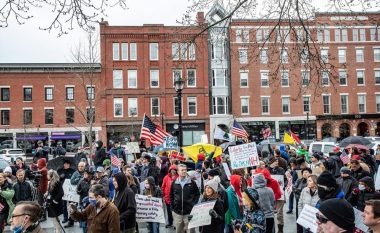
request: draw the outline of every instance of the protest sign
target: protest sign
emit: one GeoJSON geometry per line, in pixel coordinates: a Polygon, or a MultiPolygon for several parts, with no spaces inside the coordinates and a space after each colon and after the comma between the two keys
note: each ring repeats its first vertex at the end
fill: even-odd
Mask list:
{"type": "Polygon", "coordinates": [[[234,169],[243,168],[253,166],[257,166],[259,165],[259,161],[256,144],[255,142],[251,142],[253,143],[249,143],[230,147],[228,147],[230,158],[231,164],[231,168],[234,169]]]}
{"type": "Polygon", "coordinates": [[[316,222],[317,221],[316,216],[316,212],[317,214],[319,210],[311,206],[306,204],[302,210],[298,219],[297,218],[297,223],[307,229],[310,229],[311,232],[316,233],[318,228],[318,226],[316,222]]]}
{"type": "Polygon", "coordinates": [[[362,214],[364,213],[358,210],[359,209],[354,208],[355,220],[355,227],[363,231],[364,232],[368,232],[369,228],[363,223],[363,219],[362,214]]]}
{"type": "Polygon", "coordinates": [[[170,150],[169,157],[169,158],[179,160],[181,161],[185,161],[186,160],[185,155],[177,151],[173,151],[175,150],[171,151],[170,150]]]}
{"type": "Polygon", "coordinates": [[[176,149],[178,148],[178,144],[177,137],[169,136],[171,137],[165,137],[164,140],[163,144],[163,148],[167,150],[168,149],[176,149]]]}
{"type": "Polygon", "coordinates": [[[278,200],[285,200],[284,185],[285,185],[284,182],[284,175],[271,175],[271,177],[277,181],[279,183],[281,192],[281,198],[278,200]]]}
{"type": "Polygon", "coordinates": [[[142,195],[137,195],[135,196],[136,202],[136,221],[139,222],[152,222],[165,223],[165,219],[163,205],[162,200],[161,198],[149,197],[142,195]]]}
{"type": "Polygon", "coordinates": [[[77,193],[76,191],[77,187],[76,185],[71,185],[70,179],[65,179],[64,183],[62,187],[64,192],[64,195],[62,199],[67,201],[79,203],[80,197],[77,193]]]}
{"type": "Polygon", "coordinates": [[[225,173],[228,179],[230,179],[231,174],[227,163],[222,163],[225,173]]]}
{"type": "Polygon", "coordinates": [[[189,223],[188,228],[195,228],[200,226],[209,225],[211,224],[211,216],[209,215],[209,211],[214,208],[216,201],[211,201],[213,202],[205,202],[198,204],[193,207],[191,213],[189,214],[193,216],[189,223]]]}
{"type": "Polygon", "coordinates": [[[140,153],[140,149],[138,143],[139,142],[127,142],[125,146],[125,152],[128,153],[140,153]]]}
{"type": "Polygon", "coordinates": [[[379,168],[378,168],[375,180],[375,189],[378,190],[380,189],[380,165],[379,168]]]}

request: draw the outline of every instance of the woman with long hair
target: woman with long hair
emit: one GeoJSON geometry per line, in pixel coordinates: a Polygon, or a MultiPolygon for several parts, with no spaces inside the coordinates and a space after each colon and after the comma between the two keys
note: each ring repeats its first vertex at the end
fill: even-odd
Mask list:
{"type": "MultiPolygon", "coordinates": [[[[150,197],[162,198],[162,192],[159,186],[156,185],[155,180],[152,176],[148,176],[144,182],[145,187],[144,191],[144,195],[150,197]]],[[[153,233],[159,233],[159,223],[155,222],[147,222],[148,224],[148,232],[153,233]]]]}
{"type": "Polygon", "coordinates": [[[58,174],[55,170],[49,170],[48,173],[48,190],[46,194],[45,195],[48,208],[47,209],[48,213],[48,217],[51,218],[52,221],[55,227],[55,232],[57,233],[61,232],[61,228],[62,226],[60,225],[58,217],[62,214],[63,214],[63,203],[62,198],[64,194],[63,188],[62,187],[62,183],[60,182],[60,178],[58,174]]]}
{"type": "Polygon", "coordinates": [[[128,174],[126,175],[127,179],[127,183],[130,188],[131,188],[135,195],[138,194],[139,194],[139,188],[135,182],[135,181],[132,175],[130,174],[128,174]]]}

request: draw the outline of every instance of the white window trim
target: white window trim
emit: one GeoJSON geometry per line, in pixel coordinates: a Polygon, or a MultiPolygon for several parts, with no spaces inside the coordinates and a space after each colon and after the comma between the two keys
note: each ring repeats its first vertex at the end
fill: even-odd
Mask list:
{"type": "Polygon", "coordinates": [[[357,86],[365,86],[366,84],[365,69],[356,69],[356,78],[357,86]],[[358,78],[357,73],[358,71],[362,71],[363,73],[363,84],[359,84],[358,82],[358,78]]]}
{"type": "Polygon", "coordinates": [[[158,111],[160,115],[160,109],[161,111],[160,106],[160,97],[151,97],[150,100],[150,104],[151,116],[154,116],[152,117],[158,116],[153,114],[153,99],[158,99],[158,111]]]}
{"type": "Polygon", "coordinates": [[[358,99],[358,113],[363,114],[367,112],[366,110],[368,109],[366,109],[367,103],[367,99],[366,97],[367,93],[357,93],[358,99]],[[365,96],[364,109],[363,113],[362,111],[361,113],[360,110],[359,104],[360,106],[359,100],[359,96],[365,96]]]}
{"type": "Polygon", "coordinates": [[[128,98],[127,100],[128,110],[127,108],[128,112],[128,117],[138,117],[139,113],[138,115],[138,98],[136,97],[132,97],[134,98],[128,98]],[[129,104],[129,100],[131,99],[135,99],[136,101],[136,115],[130,115],[130,113],[129,108],[130,110],[129,106],[130,108],[129,104]]]}
{"type": "Polygon", "coordinates": [[[75,107],[65,107],[65,109],[75,109],[75,107]]]}
{"type": "Polygon", "coordinates": [[[124,83],[123,76],[123,70],[121,69],[113,69],[113,78],[112,76],[113,80],[112,79],[113,83],[113,89],[123,89],[124,85],[122,84],[124,83]],[[121,87],[115,87],[115,81],[114,83],[115,78],[114,75],[114,71],[121,71],[121,87]]]}
{"type": "Polygon", "coordinates": [[[123,42],[121,43],[120,44],[120,49],[121,59],[122,61],[126,61],[129,60],[129,43],[127,42],[123,42]],[[126,54],[126,58],[124,57],[123,59],[123,44],[126,44],[126,50],[127,48],[126,54]]]}
{"type": "Polygon", "coordinates": [[[261,111],[261,115],[270,115],[270,96],[260,96],[261,111]],[[268,112],[267,113],[263,113],[262,109],[263,107],[262,102],[262,98],[268,98],[268,112]]]}
{"type": "Polygon", "coordinates": [[[149,79],[150,84],[150,88],[159,88],[160,86],[160,73],[159,69],[151,69],[149,72],[150,78],[149,76],[150,81],[149,79]],[[152,86],[152,71],[158,71],[158,85],[156,86],[152,86]]]}
{"type": "Polygon", "coordinates": [[[65,88],[70,88],[71,87],[75,88],[75,85],[65,85],[65,88]]]}
{"type": "Polygon", "coordinates": [[[240,70],[239,73],[239,87],[242,88],[249,88],[249,72],[246,70],[240,70]],[[241,73],[247,73],[247,86],[241,86],[241,73]]]}
{"type": "Polygon", "coordinates": [[[21,87],[26,88],[33,88],[33,85],[24,85],[21,87]]]}
{"type": "Polygon", "coordinates": [[[128,49],[129,55],[129,60],[134,61],[138,60],[137,59],[138,54],[137,47],[138,47],[136,42],[130,42],[129,45],[129,51],[128,49]],[[132,58],[131,53],[132,55],[131,50],[132,44],[135,44],[136,50],[136,54],[135,58],[132,58]]]}
{"type": "Polygon", "coordinates": [[[149,43],[149,60],[152,61],[158,61],[159,59],[159,43],[157,42],[151,42],[153,43],[149,43]],[[154,44],[157,44],[157,59],[153,59],[152,56],[152,47],[150,47],[154,44]]]}
{"type": "Polygon", "coordinates": [[[347,96],[347,112],[345,113],[342,112],[341,104],[341,100],[340,98],[342,97],[339,97],[340,111],[341,114],[349,114],[349,98],[348,100],[349,96],[349,93],[341,93],[338,95],[343,96],[347,96]]]}
{"type": "Polygon", "coordinates": [[[240,102],[240,109],[241,115],[250,115],[250,106],[249,108],[250,102],[250,96],[240,96],[241,101],[240,102]],[[248,111],[247,113],[243,113],[242,111],[242,107],[241,103],[242,99],[248,99],[248,104],[247,108],[248,106],[248,111]]]}
{"type": "Polygon", "coordinates": [[[0,108],[0,112],[2,110],[11,110],[11,108],[0,108]]]}
{"type": "Polygon", "coordinates": [[[195,96],[188,96],[187,99],[187,106],[188,116],[197,116],[197,111],[198,113],[197,109],[198,105],[197,104],[197,97],[195,96]],[[191,98],[195,99],[195,114],[191,113],[193,114],[190,114],[189,108],[190,110],[189,99],[191,98]]]}
{"type": "MultiPolygon", "coordinates": [[[[280,71],[281,78],[280,76],[281,82],[281,87],[289,87],[290,85],[290,75],[289,70],[284,70],[280,71]],[[287,77],[288,82],[289,83],[285,86],[282,85],[282,73],[287,73],[288,75],[288,79],[287,77]]],[[[269,73],[268,75],[268,80],[269,78],[269,73]]]]}
{"type": "Polygon", "coordinates": [[[311,102],[311,95],[302,95],[302,108],[304,111],[303,103],[303,99],[304,97],[308,97],[309,99],[309,111],[307,112],[303,111],[303,114],[307,114],[307,113],[311,114],[311,105],[312,107],[311,102]]]}
{"type": "Polygon", "coordinates": [[[332,108],[331,103],[331,93],[325,94],[327,93],[325,93],[321,95],[322,97],[322,111],[324,115],[330,115],[332,111],[331,106],[332,108]],[[329,96],[329,113],[324,113],[323,108],[324,108],[323,97],[324,96],[329,96]]]}
{"type": "MultiPolygon", "coordinates": [[[[176,114],[175,111],[176,106],[175,101],[175,99],[178,99],[178,97],[174,97],[173,100],[173,115],[175,116],[179,116],[179,114],[176,114]]],[[[182,115],[181,113],[182,117],[184,115],[183,106],[183,99],[184,99],[182,96],[181,101],[181,105],[182,115]]]]}
{"type": "Polygon", "coordinates": [[[128,88],[133,89],[137,89],[138,87],[138,74],[137,69],[129,69],[128,71],[127,69],[128,81],[127,79],[128,83],[128,88]],[[130,80],[129,71],[135,71],[136,75],[136,86],[131,86],[130,84],[130,80]]]}
{"type": "Polygon", "coordinates": [[[112,100],[114,100],[113,102],[113,108],[114,118],[123,118],[124,114],[124,99],[121,97],[116,97],[112,100]],[[116,114],[114,113],[116,113],[115,109],[116,111],[115,105],[116,101],[115,100],[121,100],[121,114],[120,116],[116,116],[116,114]]]}
{"type": "Polygon", "coordinates": [[[347,70],[345,69],[338,69],[339,84],[339,86],[348,86],[348,77],[347,70]],[[340,79],[339,72],[346,72],[346,84],[344,85],[340,84],[340,79]]]}
{"type": "Polygon", "coordinates": [[[191,88],[196,88],[197,86],[197,72],[195,68],[188,68],[190,69],[186,69],[186,77],[188,80],[188,70],[192,70],[194,71],[194,75],[195,81],[194,85],[190,86],[189,87],[187,79],[186,81],[186,87],[191,88]]]}
{"type": "Polygon", "coordinates": [[[281,96],[281,106],[282,114],[285,115],[290,115],[291,111],[290,106],[290,96],[288,95],[283,95],[285,96],[281,96]],[[288,106],[288,112],[283,112],[283,100],[284,98],[288,98],[289,99],[288,106]]]}
{"type": "MultiPolygon", "coordinates": [[[[33,110],[33,107],[23,107],[22,110],[33,110]]],[[[67,108],[67,107],[66,106],[66,108],[67,108]]]]}
{"type": "Polygon", "coordinates": [[[54,107],[44,107],[44,110],[49,109],[54,109],[54,107]]]}

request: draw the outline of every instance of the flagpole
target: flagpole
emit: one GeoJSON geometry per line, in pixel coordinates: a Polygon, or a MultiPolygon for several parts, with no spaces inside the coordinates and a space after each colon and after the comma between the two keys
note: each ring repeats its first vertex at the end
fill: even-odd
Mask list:
{"type": "MultiPolygon", "coordinates": [[[[146,114],[144,113],[143,119],[140,132],[140,139],[141,141],[141,137],[144,123],[146,114]]],[[[146,145],[145,144],[145,146],[146,146],[146,145]]]]}

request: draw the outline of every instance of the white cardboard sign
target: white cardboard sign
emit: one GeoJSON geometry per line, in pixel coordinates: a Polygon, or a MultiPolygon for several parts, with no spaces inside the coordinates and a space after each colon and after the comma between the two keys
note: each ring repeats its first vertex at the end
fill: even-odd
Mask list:
{"type": "Polygon", "coordinates": [[[319,211],[319,210],[311,206],[306,204],[302,210],[298,219],[297,218],[297,223],[307,229],[310,229],[311,232],[316,233],[318,228],[318,226],[316,222],[317,221],[316,217],[316,213],[320,212],[319,211]]]}
{"type": "Polygon", "coordinates": [[[249,167],[254,166],[258,166],[259,164],[259,159],[256,144],[255,142],[251,142],[253,143],[249,143],[230,147],[228,147],[231,163],[231,168],[234,169],[249,167]]]}
{"type": "Polygon", "coordinates": [[[227,163],[222,163],[225,173],[228,179],[230,179],[231,174],[227,163]]]}
{"type": "Polygon", "coordinates": [[[195,228],[200,226],[209,225],[211,224],[211,216],[209,215],[209,211],[214,208],[216,201],[211,201],[213,202],[205,202],[198,204],[193,207],[191,213],[189,214],[193,216],[189,223],[188,228],[195,228]]]}
{"type": "Polygon", "coordinates": [[[162,200],[161,198],[149,197],[142,195],[138,195],[138,193],[135,197],[136,201],[136,221],[139,222],[152,222],[165,223],[165,219],[163,205],[162,200]]]}
{"type": "Polygon", "coordinates": [[[362,214],[364,213],[358,210],[359,209],[354,208],[355,220],[355,227],[363,231],[364,232],[368,232],[369,228],[363,223],[363,219],[362,214]]]}
{"type": "Polygon", "coordinates": [[[70,179],[65,179],[64,183],[62,187],[64,192],[64,195],[62,199],[67,201],[79,203],[80,197],[76,190],[77,190],[77,186],[71,184],[70,179]]]}

